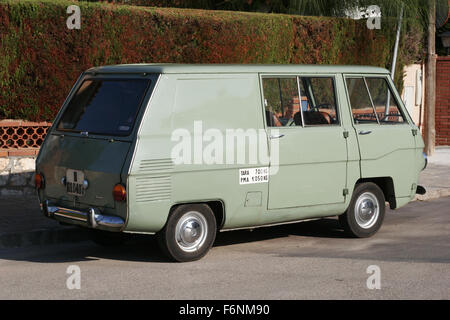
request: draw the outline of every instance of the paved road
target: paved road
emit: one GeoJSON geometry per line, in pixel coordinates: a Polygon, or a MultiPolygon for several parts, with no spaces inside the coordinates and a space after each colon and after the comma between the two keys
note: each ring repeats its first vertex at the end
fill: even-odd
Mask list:
{"type": "Polygon", "coordinates": [[[0,250],[0,299],[111,299],[348,299],[450,299],[450,197],[428,202],[415,202],[397,211],[388,211],[384,226],[375,237],[368,239],[349,239],[344,237],[336,221],[332,219],[248,231],[228,232],[219,234],[216,245],[204,259],[196,262],[182,264],[168,263],[159,252],[153,237],[134,239],[124,246],[113,248],[102,248],[88,242],[79,243],[0,250]],[[81,289],[68,290],[66,286],[69,265],[78,265],[81,271],[81,289]],[[368,290],[366,283],[371,274],[366,273],[370,265],[379,266],[381,289],[368,290]]]}

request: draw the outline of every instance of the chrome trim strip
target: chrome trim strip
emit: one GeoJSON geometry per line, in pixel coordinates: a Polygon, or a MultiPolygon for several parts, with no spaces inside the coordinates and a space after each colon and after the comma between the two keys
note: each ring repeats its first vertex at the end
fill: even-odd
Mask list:
{"type": "Polygon", "coordinates": [[[48,212],[54,215],[76,220],[81,221],[87,222],[87,213],[75,210],[64,208],[49,206],[48,208],[48,212]]]}
{"type": "Polygon", "coordinates": [[[305,222],[315,221],[327,218],[334,217],[332,216],[323,216],[325,217],[321,217],[313,218],[296,220],[284,222],[275,223],[271,223],[260,225],[250,226],[246,227],[228,228],[224,229],[220,229],[219,232],[239,231],[240,230],[252,230],[262,228],[274,227],[279,226],[294,224],[305,222]]]}
{"type": "Polygon", "coordinates": [[[117,231],[121,231],[122,227],[125,225],[125,221],[121,218],[116,216],[109,216],[100,214],[98,209],[94,208],[90,208],[88,212],[85,212],[71,209],[53,206],[48,206],[48,211],[51,216],[60,217],[86,223],[87,226],[96,229],[112,229],[117,231]]]}

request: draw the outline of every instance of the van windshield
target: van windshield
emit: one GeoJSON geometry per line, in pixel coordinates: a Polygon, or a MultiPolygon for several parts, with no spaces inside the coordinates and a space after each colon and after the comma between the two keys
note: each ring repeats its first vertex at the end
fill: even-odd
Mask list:
{"type": "Polygon", "coordinates": [[[103,135],[124,136],[129,135],[132,129],[140,106],[150,83],[150,79],[88,79],[83,82],[69,103],[57,126],[57,130],[76,132],[84,132],[103,135]]]}

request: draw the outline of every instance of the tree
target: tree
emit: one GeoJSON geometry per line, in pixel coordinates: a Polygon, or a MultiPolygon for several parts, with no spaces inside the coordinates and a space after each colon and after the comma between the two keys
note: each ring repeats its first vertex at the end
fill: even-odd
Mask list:
{"type": "Polygon", "coordinates": [[[435,148],[435,137],[436,133],[435,128],[435,105],[436,99],[435,95],[436,81],[436,60],[435,53],[436,11],[435,12],[436,4],[436,0],[430,0],[428,14],[429,12],[428,41],[428,49],[426,73],[426,82],[425,86],[426,94],[425,98],[426,112],[426,123],[425,146],[425,151],[427,155],[433,155],[435,148]]]}

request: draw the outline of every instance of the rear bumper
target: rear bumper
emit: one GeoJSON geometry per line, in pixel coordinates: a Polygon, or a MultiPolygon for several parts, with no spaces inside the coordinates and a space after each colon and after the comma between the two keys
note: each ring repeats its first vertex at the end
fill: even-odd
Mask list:
{"type": "Polygon", "coordinates": [[[109,231],[119,232],[123,230],[125,226],[125,222],[121,217],[104,215],[100,213],[99,209],[95,208],[90,208],[86,211],[80,211],[51,205],[47,199],[41,205],[42,211],[45,216],[62,222],[81,226],[91,228],[109,231]]]}

